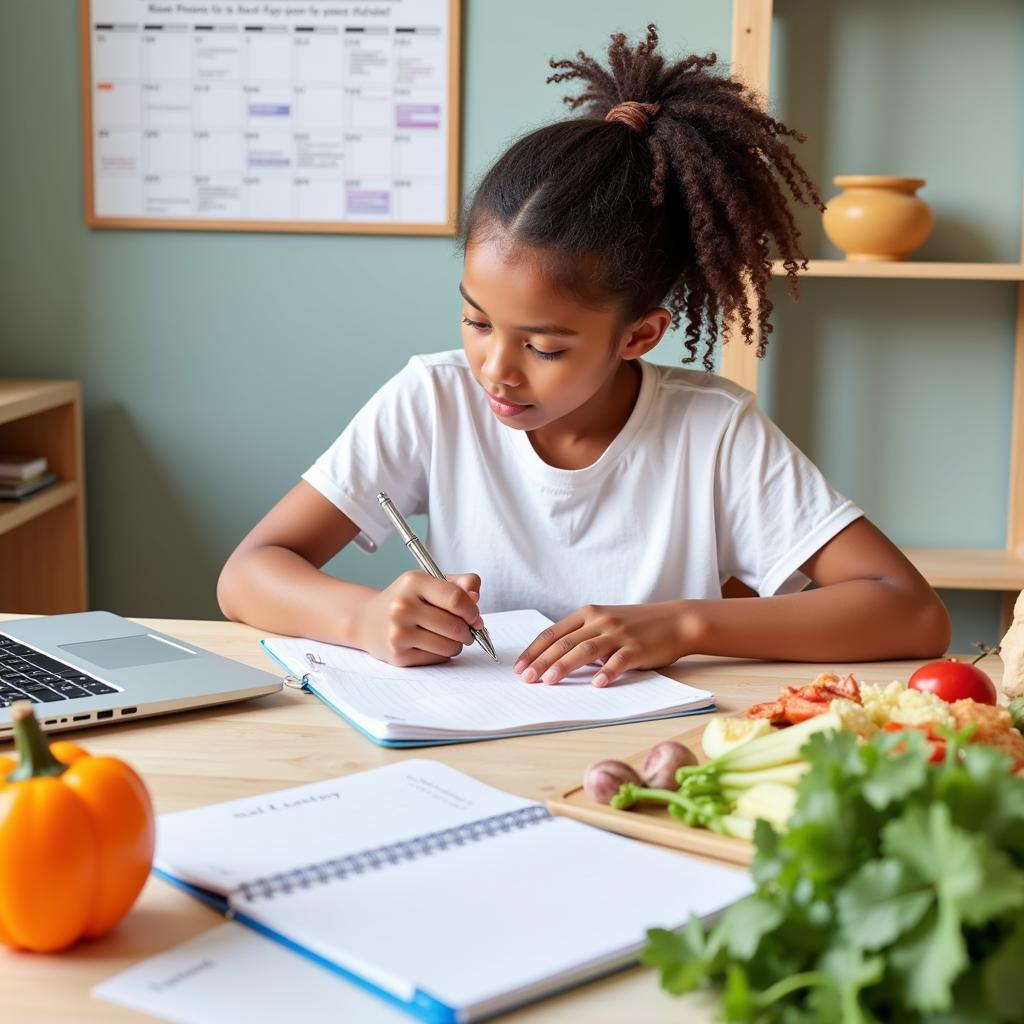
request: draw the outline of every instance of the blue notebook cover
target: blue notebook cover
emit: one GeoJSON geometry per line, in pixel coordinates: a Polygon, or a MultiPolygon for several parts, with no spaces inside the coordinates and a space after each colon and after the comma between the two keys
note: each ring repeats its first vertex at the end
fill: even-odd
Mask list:
{"type": "Polygon", "coordinates": [[[456,1024],[458,1017],[456,1010],[417,989],[411,1002],[406,1002],[362,977],[306,948],[277,931],[232,908],[224,896],[184,881],[154,866],[152,873],[218,912],[244,925],[352,983],[390,1004],[429,1024],[456,1024]]]}
{"type": "MultiPolygon", "coordinates": [[[[526,735],[536,735],[608,727],[608,722],[595,722],[591,724],[532,728],[517,732],[454,738],[406,740],[385,739],[375,736],[353,720],[316,688],[307,674],[300,675],[270,650],[264,639],[259,643],[266,654],[305,690],[320,699],[325,705],[344,719],[354,728],[377,745],[388,748],[413,748],[439,746],[509,738],[526,735]]],[[[642,719],[643,721],[655,721],[708,713],[716,710],[716,705],[712,703],[698,708],[681,710],[642,719]]],[[[641,719],[632,719],[618,724],[627,724],[641,719]]]]}

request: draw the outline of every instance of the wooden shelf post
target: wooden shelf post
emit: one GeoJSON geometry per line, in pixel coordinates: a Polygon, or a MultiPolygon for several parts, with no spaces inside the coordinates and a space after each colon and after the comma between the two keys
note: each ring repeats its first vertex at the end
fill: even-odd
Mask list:
{"type": "MultiPolygon", "coordinates": [[[[773,0],[734,0],[732,34],[732,78],[745,84],[759,95],[766,107],[770,83],[771,35],[773,0]]],[[[755,393],[758,389],[759,362],[756,356],[758,338],[756,332],[752,346],[745,344],[740,324],[735,323],[724,333],[719,373],[755,393]]],[[[750,289],[748,297],[756,326],[757,308],[756,295],[750,289]]]]}

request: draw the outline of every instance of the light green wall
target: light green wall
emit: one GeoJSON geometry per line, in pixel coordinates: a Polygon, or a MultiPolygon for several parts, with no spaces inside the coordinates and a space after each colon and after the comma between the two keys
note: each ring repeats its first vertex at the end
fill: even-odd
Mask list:
{"type": "MultiPolygon", "coordinates": [[[[8,0],[0,5],[0,86],[4,95],[0,195],[0,375],[78,377],[85,385],[92,604],[131,615],[215,616],[214,579],[230,548],[333,438],[366,397],[414,353],[457,346],[458,265],[450,239],[90,231],[83,226],[77,2],[8,0]]],[[[1013,285],[807,280],[797,308],[776,288],[777,326],[765,371],[764,406],[833,479],[900,543],[1001,545],[1004,537],[1014,290],[1013,285]]],[[[1016,0],[955,4],[779,0],[773,93],[778,115],[810,134],[801,156],[828,196],[834,173],[897,173],[923,176],[939,222],[922,258],[1008,260],[1018,257],[1024,111],[1024,10],[1016,0]]],[[[656,20],[669,50],[729,53],[731,5],[723,0],[656,0],[642,5],[618,0],[465,0],[463,180],[467,188],[516,134],[561,114],[561,87],[544,85],[548,56],[598,50],[618,27],[635,34],[656,20]]],[[[945,595],[956,615],[956,644],[995,639],[997,606],[993,595],[945,595]]],[[[408,566],[393,543],[378,557],[345,551],[331,569],[379,585],[408,566]]],[[[806,218],[809,255],[832,255],[814,215],[806,218]]],[[[658,357],[676,362],[678,342],[669,338],[658,357]]]]}

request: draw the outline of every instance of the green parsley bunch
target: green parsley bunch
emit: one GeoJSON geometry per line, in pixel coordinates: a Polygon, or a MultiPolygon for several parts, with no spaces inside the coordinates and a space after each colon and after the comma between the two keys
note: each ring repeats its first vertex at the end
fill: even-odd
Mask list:
{"type": "Polygon", "coordinates": [[[918,730],[878,734],[866,744],[847,731],[814,734],[801,751],[811,766],[799,783],[797,803],[787,831],[779,833],[764,821],[757,822],[752,870],[756,891],[727,910],[709,931],[695,917],[681,933],[652,928],[643,961],[660,968],[663,988],[676,995],[713,984],[723,990],[719,1013],[724,1021],[775,1024],[911,1024],[973,1024],[1024,1021],[1024,778],[1011,775],[1009,758],[991,746],[968,744],[970,728],[949,734],[945,763],[930,766],[924,737],[918,730]]]}

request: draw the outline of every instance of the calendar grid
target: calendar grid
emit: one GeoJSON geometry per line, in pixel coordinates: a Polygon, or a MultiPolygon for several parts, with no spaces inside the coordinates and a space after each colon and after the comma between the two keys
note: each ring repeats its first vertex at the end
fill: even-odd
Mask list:
{"type": "Polygon", "coordinates": [[[458,131],[458,0],[405,0],[400,4],[343,5],[329,0],[284,5],[269,3],[158,3],[151,0],[81,0],[86,124],[87,222],[93,226],[258,230],[453,233],[456,219],[458,131]]]}

